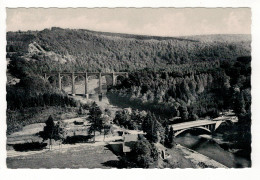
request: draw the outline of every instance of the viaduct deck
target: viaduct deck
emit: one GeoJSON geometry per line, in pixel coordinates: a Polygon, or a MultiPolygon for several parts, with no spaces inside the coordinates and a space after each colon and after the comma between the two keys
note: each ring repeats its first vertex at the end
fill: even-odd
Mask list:
{"type": "Polygon", "coordinates": [[[65,76],[69,76],[71,77],[72,91],[71,95],[75,96],[76,92],[75,91],[75,81],[78,76],[84,77],[85,81],[85,95],[87,99],[88,97],[88,77],[91,76],[98,76],[99,80],[99,93],[102,94],[102,85],[101,87],[102,81],[102,76],[111,76],[112,78],[112,86],[116,85],[116,82],[117,76],[123,76],[128,77],[128,72],[113,72],[109,73],[105,72],[52,72],[48,73],[45,73],[43,74],[44,78],[46,81],[52,76],[57,77],[58,81],[58,87],[61,91],[62,89],[62,78],[65,76]]]}

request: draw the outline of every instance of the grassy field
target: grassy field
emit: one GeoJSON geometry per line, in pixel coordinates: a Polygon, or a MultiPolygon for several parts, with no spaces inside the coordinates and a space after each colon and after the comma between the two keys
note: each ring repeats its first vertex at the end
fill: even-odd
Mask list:
{"type": "MultiPolygon", "coordinates": [[[[78,147],[72,147],[67,149],[55,150],[47,151],[30,155],[13,157],[7,157],[7,167],[12,169],[21,168],[30,168],[34,169],[45,168],[118,168],[122,167],[118,157],[110,151],[107,147],[103,145],[98,146],[94,146],[90,145],[86,145],[78,147]]],[[[174,148],[172,149],[168,149],[167,153],[172,157],[165,160],[160,159],[159,166],[151,166],[151,168],[196,168],[197,166],[188,159],[185,158],[183,152],[178,149],[174,148]]]]}
{"type": "Polygon", "coordinates": [[[17,157],[7,158],[7,167],[12,169],[21,168],[31,168],[35,169],[42,168],[112,168],[113,166],[112,164],[117,162],[118,160],[117,156],[113,154],[110,150],[103,146],[96,146],[86,145],[84,146],[60,150],[49,151],[37,154],[17,157]]]}
{"type": "Polygon", "coordinates": [[[58,107],[53,106],[49,107],[40,107],[26,108],[25,110],[19,111],[15,111],[7,110],[7,134],[11,134],[12,133],[20,130],[26,125],[32,124],[35,123],[42,123],[46,121],[50,115],[54,118],[54,120],[66,119],[78,117],[78,108],[74,107],[58,107]]]}

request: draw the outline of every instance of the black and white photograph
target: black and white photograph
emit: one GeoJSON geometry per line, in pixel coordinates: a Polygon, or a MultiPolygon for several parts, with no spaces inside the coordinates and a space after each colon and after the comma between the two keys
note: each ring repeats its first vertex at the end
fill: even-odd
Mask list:
{"type": "Polygon", "coordinates": [[[8,169],[50,169],[54,168],[63,169],[97,169],[133,169],[137,168],[150,169],[163,169],[190,168],[194,169],[223,168],[252,168],[251,96],[252,12],[251,7],[179,8],[170,7],[148,8],[39,8],[18,8],[6,8],[6,130],[6,165],[8,169]]]}

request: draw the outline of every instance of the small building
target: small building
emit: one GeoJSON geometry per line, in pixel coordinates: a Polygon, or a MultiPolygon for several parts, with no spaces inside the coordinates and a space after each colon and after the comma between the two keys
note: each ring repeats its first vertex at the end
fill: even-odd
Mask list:
{"type": "Polygon", "coordinates": [[[141,134],[143,134],[143,132],[133,131],[133,133],[132,134],[130,130],[126,132],[124,131],[118,131],[118,133],[122,132],[122,141],[112,142],[109,143],[110,146],[115,153],[127,153],[131,151],[131,149],[135,143],[137,140],[138,142],[138,136],[141,134]]]}
{"type": "Polygon", "coordinates": [[[132,147],[137,140],[138,142],[138,134],[126,134],[125,136],[124,134],[123,141],[123,152],[125,153],[130,152],[132,147]]]}

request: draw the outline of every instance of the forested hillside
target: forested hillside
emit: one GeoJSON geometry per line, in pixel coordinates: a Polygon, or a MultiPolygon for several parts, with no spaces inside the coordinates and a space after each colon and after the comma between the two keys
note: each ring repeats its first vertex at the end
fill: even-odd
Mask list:
{"type": "MultiPolygon", "coordinates": [[[[234,131],[238,133],[228,135],[225,139],[235,141],[234,147],[243,149],[247,151],[244,155],[250,154],[251,150],[251,62],[251,57],[240,57],[235,61],[219,61],[197,64],[198,68],[186,66],[182,67],[182,72],[168,71],[154,71],[150,69],[130,73],[128,78],[121,78],[117,86],[112,88],[108,94],[111,100],[116,99],[121,105],[126,107],[130,105],[138,109],[152,112],[158,118],[154,118],[165,128],[168,124],[177,123],[202,119],[212,119],[220,116],[220,113],[229,110],[233,110],[238,118],[238,123],[234,126],[228,126],[224,131],[234,131]]],[[[119,126],[127,124],[127,127],[133,128],[138,123],[134,119],[127,121],[118,121],[119,126]]]]}
{"type": "Polygon", "coordinates": [[[219,60],[234,60],[240,56],[249,56],[251,49],[250,45],[251,39],[251,35],[214,35],[204,36],[182,37],[175,38],[171,37],[164,37],[144,36],[97,32],[85,30],[75,30],[56,28],[42,30],[35,32],[7,32],[7,51],[9,57],[19,56],[29,60],[33,60],[38,61],[39,66],[31,68],[36,72],[55,70],[65,70],[69,71],[73,70],[84,71],[121,71],[125,70],[130,71],[146,68],[152,68],[156,70],[161,69],[170,69],[177,65],[188,64],[196,62],[201,62],[219,60]]]}
{"type": "Polygon", "coordinates": [[[127,97],[130,101],[135,102],[137,106],[142,104],[147,109],[157,114],[161,114],[165,117],[171,118],[172,117],[181,116],[182,121],[196,120],[199,117],[204,117],[208,116],[213,117],[217,117],[222,110],[233,109],[238,113],[244,113],[250,110],[251,100],[250,90],[251,86],[250,80],[251,70],[250,64],[251,58],[249,57],[241,57],[234,61],[224,61],[199,64],[200,69],[192,67],[184,66],[182,69],[182,73],[176,73],[174,70],[170,72],[162,71],[163,72],[158,71],[156,72],[148,69],[137,72],[130,73],[129,78],[121,79],[121,83],[110,91],[114,93],[118,93],[122,96],[127,97]]]}
{"type": "Polygon", "coordinates": [[[52,106],[76,106],[76,103],[69,99],[67,95],[50,86],[48,82],[43,81],[39,75],[44,72],[57,71],[105,71],[109,72],[116,71],[126,71],[131,72],[128,79],[119,78],[119,85],[110,91],[128,98],[130,102],[165,117],[176,117],[180,116],[182,121],[194,120],[200,117],[209,116],[213,117],[217,116],[219,111],[227,109],[233,109],[239,114],[250,114],[251,97],[250,88],[251,35],[211,35],[184,37],[167,37],[145,36],[111,33],[96,32],[87,30],[76,30],[56,28],[52,28],[41,31],[8,32],[6,50],[9,61],[8,70],[9,75],[21,81],[15,85],[8,85],[7,92],[8,110],[17,111],[26,108],[52,106]]]}

